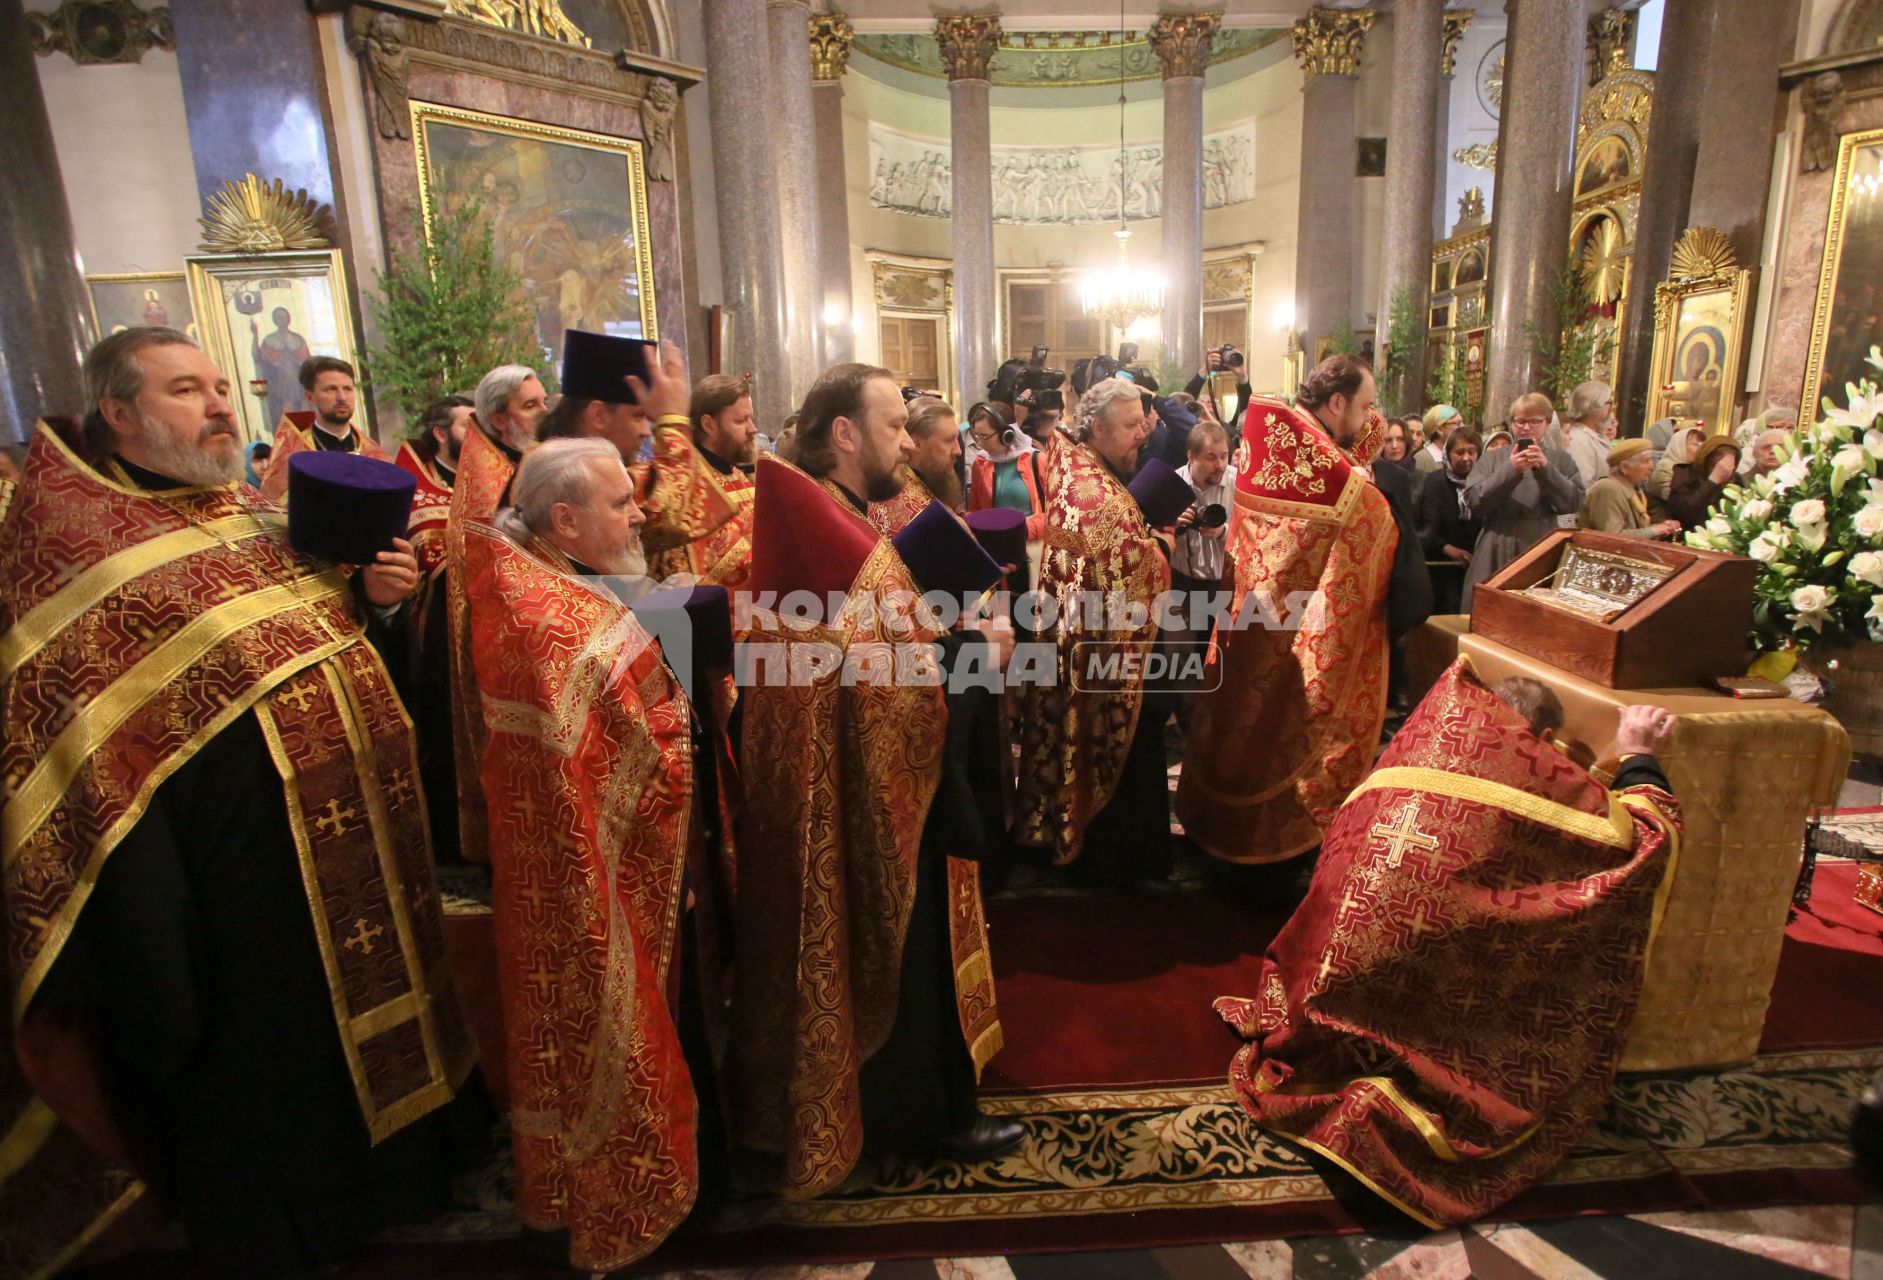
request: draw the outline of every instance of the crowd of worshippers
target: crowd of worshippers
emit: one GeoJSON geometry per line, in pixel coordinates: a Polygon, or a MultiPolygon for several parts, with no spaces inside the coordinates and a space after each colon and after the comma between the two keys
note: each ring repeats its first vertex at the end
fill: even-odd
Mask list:
{"type": "MultiPolygon", "coordinates": [[[[1225,415],[1203,377],[1168,399],[1119,372],[956,412],[864,363],[825,369],[776,440],[761,438],[744,378],[689,375],[675,346],[569,331],[554,396],[533,368],[506,364],[423,410],[392,458],[359,426],[355,369],[317,356],[271,442],[242,446],[230,375],[175,329],[120,330],[87,354],[83,413],[42,423],[0,498],[0,711],[4,716],[5,930],[16,1032],[0,1056],[0,1127],[9,1132],[0,1274],[55,1268],[173,1216],[212,1272],[256,1277],[338,1266],[385,1225],[443,1211],[506,1109],[518,1219],[534,1254],[591,1273],[627,1266],[737,1196],[826,1194],[878,1157],[987,1161],[1027,1140],[1023,1125],[979,1108],[979,1073],[1003,1044],[982,893],[1024,873],[1144,897],[1174,895],[1170,746],[1183,744],[1173,812],[1213,891],[1290,922],[1266,953],[1257,995],[1218,1003],[1245,1040],[1231,1073],[1254,1118],[1327,1154],[1419,1222],[1458,1222],[1487,1212],[1542,1175],[1601,1106],[1632,1012],[1654,895],[1677,838],[1677,809],[1654,759],[1667,714],[1630,708],[1600,773],[1567,766],[1548,689],[1486,688],[1461,662],[1380,752],[1390,646],[1434,609],[1429,558],[1467,567],[1462,592],[1564,517],[1662,535],[1636,494],[1661,474],[1614,432],[1607,388],[1579,388],[1561,425],[1542,396],[1524,396],[1487,441],[1435,407],[1417,450],[1377,410],[1373,372],[1357,356],[1329,356],[1288,401],[1241,392],[1225,415]],[[499,1025],[464,1015],[437,884],[446,865],[488,866],[499,1025]],[[849,680],[852,660],[914,644],[938,678],[849,680]],[[899,603],[804,624],[770,601],[837,593],[899,603]],[[1313,1096],[1284,1082],[1381,1078],[1401,1056],[1417,1114],[1360,1079],[1313,1096]],[[1492,998],[1426,1007],[1380,996],[1385,964],[1405,991],[1466,988],[1492,998]],[[1147,606],[1169,591],[1228,596],[1233,612],[1160,616],[1147,606]],[[1491,935],[1571,959],[1536,967],[1472,950],[1491,935]],[[1430,926],[1393,945],[1350,937],[1404,911],[1430,926]],[[1025,682],[952,678],[1007,669],[1022,644],[1049,657],[1025,682]],[[739,653],[770,644],[791,678],[750,680],[739,653]],[[1476,875],[1533,904],[1498,922],[1476,875]],[[1027,592],[1062,604],[1051,623],[1011,608],[1027,592]],[[1194,658],[1182,679],[1151,678],[1156,653],[1194,658]],[[935,592],[970,604],[949,618],[925,603],[935,592]],[[814,640],[842,663],[796,665],[814,640]]],[[[1730,454],[1674,429],[1663,502],[1722,481],[1730,454]]]]}

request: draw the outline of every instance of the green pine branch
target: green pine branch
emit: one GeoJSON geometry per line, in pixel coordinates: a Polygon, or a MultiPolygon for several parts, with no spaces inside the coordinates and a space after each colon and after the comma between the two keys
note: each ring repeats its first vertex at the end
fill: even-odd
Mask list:
{"type": "Polygon", "coordinates": [[[369,382],[397,403],[408,422],[416,422],[424,406],[441,395],[470,391],[489,369],[508,362],[538,367],[543,363],[533,314],[518,274],[494,254],[494,230],[478,201],[471,199],[435,210],[429,239],[421,218],[414,214],[417,250],[392,253],[390,270],[378,274],[379,297],[368,305],[382,341],[367,348],[369,382]]]}

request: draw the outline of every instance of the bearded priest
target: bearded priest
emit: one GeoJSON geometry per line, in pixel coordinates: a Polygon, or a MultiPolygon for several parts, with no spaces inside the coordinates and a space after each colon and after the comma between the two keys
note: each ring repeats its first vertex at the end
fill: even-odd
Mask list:
{"type": "Polygon", "coordinates": [[[1431,584],[1406,494],[1376,486],[1369,464],[1384,436],[1371,369],[1357,357],[1336,354],[1320,362],[1301,386],[1294,405],[1258,397],[1247,408],[1226,552],[1235,576],[1230,619],[1218,628],[1217,672],[1194,704],[1176,806],[1187,836],[1220,862],[1214,869],[1229,888],[1279,907],[1298,898],[1301,856],[1316,848],[1337,807],[1364,775],[1378,749],[1385,714],[1389,644],[1431,613],[1431,584]]]}
{"type": "Polygon", "coordinates": [[[957,468],[961,455],[960,435],[953,408],[938,397],[926,396],[909,400],[906,430],[912,445],[909,457],[898,473],[903,487],[893,498],[872,502],[867,516],[882,535],[893,537],[933,501],[940,500],[950,511],[960,513],[964,504],[964,490],[957,468]]]}
{"type": "MultiPolygon", "coordinates": [[[[746,585],[750,571],[754,486],[747,469],[755,464],[757,431],[749,380],[740,376],[716,373],[700,380],[692,389],[690,403],[665,405],[655,420],[652,459],[636,468],[640,501],[649,521],[642,534],[648,551],[650,576],[661,581],[683,575],[692,582],[735,590],[746,585]]],[[[686,372],[676,350],[663,363],[662,373],[684,393],[686,372]]]]}
{"type": "Polygon", "coordinates": [[[1563,754],[1505,699],[1553,698],[1543,687],[1486,689],[1462,657],[1436,684],[1332,821],[1308,896],[1266,951],[1255,996],[1219,998],[1215,1008],[1248,1042],[1233,1058],[1230,1083],[1255,1122],[1333,1161],[1394,1207],[1432,1228],[1479,1219],[1535,1183],[1563,1157],[1604,1108],[1634,1018],[1654,922],[1678,852],[1680,810],[1654,757],[1673,720],[1666,710],[1645,705],[1622,708],[1612,753],[1620,763],[1609,786],[1563,754]]]}
{"type": "Polygon", "coordinates": [[[465,563],[477,675],[488,731],[480,780],[489,818],[495,933],[506,1036],[518,1213],[531,1232],[556,1233],[557,1260],[584,1272],[625,1267],[659,1244],[688,1214],[697,1194],[696,1091],[715,1087],[703,1042],[683,1052],[680,972],[692,787],[690,708],[649,635],[596,575],[640,576],[644,569],[632,483],[613,443],[597,438],[549,440],[524,457],[496,526],[468,526],[465,563]]]}
{"type": "Polygon", "coordinates": [[[273,450],[262,486],[263,495],[278,504],[286,500],[288,485],[288,459],[296,453],[310,450],[356,452],[370,458],[389,460],[381,447],[352,421],[358,403],[355,370],[349,362],[332,356],[314,356],[302,363],[298,376],[310,410],[285,412],[277,427],[273,450]]]}
{"type": "Polygon", "coordinates": [[[454,785],[457,798],[456,856],[470,862],[489,862],[483,797],[478,792],[484,728],[471,651],[471,619],[463,569],[466,529],[473,523],[488,523],[507,502],[509,486],[525,451],[535,445],[537,428],[548,413],[548,398],[538,374],[525,365],[500,365],[480,379],[474,395],[473,429],[466,433],[447,521],[443,575],[445,654],[449,673],[454,785]]]}
{"type": "MultiPolygon", "coordinates": [[[[0,1102],[9,1176],[0,1189],[0,1258],[23,1275],[56,1268],[146,1191],[181,1217],[193,1249],[220,1275],[300,1274],[333,1263],[394,1217],[446,1207],[452,1160],[443,1122],[474,1061],[450,979],[409,725],[381,654],[419,577],[403,539],[352,576],[291,546],[281,510],[244,485],[229,380],[182,332],[134,327],[99,342],[84,363],[91,413],[69,441],[42,425],[0,531],[0,714],[4,720],[4,934],[15,1032],[0,1050],[0,1102]]],[[[337,528],[310,488],[298,500],[297,535],[337,528]]],[[[378,542],[354,492],[341,489],[350,541],[378,542]]]]}
{"type": "Polygon", "coordinates": [[[1021,735],[1015,844],[1044,851],[1056,866],[1078,861],[1081,876],[1105,887],[1151,896],[1172,895],[1168,787],[1161,717],[1143,714],[1147,699],[1143,664],[1157,638],[1156,600],[1169,586],[1168,555],[1127,485],[1153,423],[1145,411],[1141,389],[1125,378],[1109,378],[1092,385],[1081,398],[1071,426],[1045,458],[1045,542],[1038,592],[1051,600],[1056,623],[1042,630],[1056,642],[1056,679],[1020,685],[1021,735]]]}
{"type": "MultiPolygon", "coordinates": [[[[907,452],[906,407],[889,371],[858,363],[826,369],[806,397],[793,446],[796,465],[767,455],[758,462],[749,620],[741,637],[747,660],[742,752],[749,776],[739,826],[730,1094],[736,1139],[771,1160],[770,1179],[790,1198],[814,1197],[841,1184],[867,1147],[984,1156],[1017,1144],[1021,1129],[980,1116],[974,1095],[979,1070],[1001,1045],[976,869],[984,838],[951,826],[973,805],[932,804],[944,773],[952,711],[945,690],[910,666],[939,640],[946,672],[971,662],[998,671],[986,637],[972,630],[950,634],[915,600],[925,588],[901,553],[866,520],[867,505],[896,495],[898,463],[907,452]],[[803,619],[777,613],[777,601],[807,592],[820,603],[841,592],[853,607],[806,630],[803,619]]],[[[964,528],[932,509],[978,555],[964,528]]]]}

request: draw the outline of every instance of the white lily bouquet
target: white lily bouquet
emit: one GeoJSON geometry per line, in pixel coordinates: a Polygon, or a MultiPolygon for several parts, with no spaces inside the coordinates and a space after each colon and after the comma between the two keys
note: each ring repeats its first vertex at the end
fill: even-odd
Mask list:
{"type": "MultiPolygon", "coordinates": [[[[1754,645],[1764,653],[1883,639],[1883,479],[1878,478],[1883,452],[1883,398],[1873,378],[1846,385],[1846,406],[1836,408],[1826,396],[1821,420],[1809,428],[1800,425],[1779,448],[1780,465],[1774,472],[1728,487],[1704,526],[1686,535],[1690,546],[1748,556],[1760,563],[1754,614],[1754,645]]],[[[1883,351],[1873,345],[1867,363],[1883,375],[1883,351]]]]}

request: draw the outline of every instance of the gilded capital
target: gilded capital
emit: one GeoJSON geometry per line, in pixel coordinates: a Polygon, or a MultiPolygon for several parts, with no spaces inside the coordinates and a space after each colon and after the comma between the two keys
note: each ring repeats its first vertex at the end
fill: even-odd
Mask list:
{"type": "Polygon", "coordinates": [[[989,63],[998,46],[1001,30],[998,14],[977,14],[973,15],[941,15],[936,18],[935,33],[949,80],[987,79],[989,72],[989,63]]]}
{"type": "Polygon", "coordinates": [[[1594,84],[1613,71],[1628,68],[1628,46],[1635,27],[1636,15],[1631,11],[1612,9],[1592,16],[1588,22],[1588,42],[1591,58],[1590,83],[1594,84]]]}
{"type": "Polygon", "coordinates": [[[1473,10],[1447,10],[1443,16],[1442,46],[1440,72],[1442,76],[1448,78],[1454,76],[1456,51],[1474,16],[1473,10]]]}
{"type": "Polygon", "coordinates": [[[1374,13],[1367,10],[1335,10],[1315,7],[1293,24],[1293,49],[1306,78],[1322,75],[1358,75],[1363,41],[1374,20],[1374,13]]]}
{"type": "Polygon", "coordinates": [[[844,14],[834,13],[830,15],[815,15],[809,19],[809,38],[812,61],[813,79],[817,81],[839,81],[845,73],[854,33],[844,14]]]}
{"type": "Polygon", "coordinates": [[[1160,14],[1149,31],[1149,41],[1161,64],[1163,79],[1202,76],[1209,63],[1215,31],[1223,15],[1219,12],[1160,14]]]}

